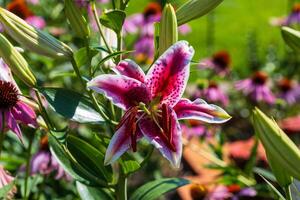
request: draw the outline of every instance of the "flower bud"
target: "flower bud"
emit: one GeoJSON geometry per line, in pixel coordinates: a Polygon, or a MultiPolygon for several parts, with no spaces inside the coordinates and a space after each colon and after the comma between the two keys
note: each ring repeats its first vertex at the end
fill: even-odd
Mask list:
{"type": "Polygon", "coordinates": [[[181,25],[188,22],[192,20],[200,17],[206,14],[210,11],[212,10],[220,4],[223,0],[190,0],[188,1],[178,8],[177,13],[176,11],[178,25],[181,25]]]}
{"type": "MultiPolygon", "coordinates": [[[[281,177],[291,176],[296,178],[300,180],[300,152],[298,148],[280,128],[275,121],[269,118],[261,111],[257,107],[253,112],[253,123],[255,131],[262,143],[271,160],[272,165],[277,175],[276,177],[282,176],[281,177]],[[280,165],[281,169],[277,166],[275,170],[274,165],[280,165]],[[281,173],[287,173],[278,175],[279,171],[281,173]]],[[[287,184],[287,181],[282,182],[287,184]]]]}
{"type": "Polygon", "coordinates": [[[89,37],[90,33],[90,32],[87,21],[86,20],[82,14],[81,11],[76,4],[74,0],[65,0],[65,13],[72,28],[75,32],[77,36],[83,39],[89,37]]]}
{"type": "Polygon", "coordinates": [[[31,26],[26,22],[17,16],[10,12],[0,7],[0,21],[4,27],[5,31],[15,40],[19,43],[25,48],[35,53],[54,58],[65,58],[69,59],[72,57],[73,53],[70,47],[48,34],[31,26]]]}
{"type": "Polygon", "coordinates": [[[36,84],[36,79],[29,67],[28,64],[24,58],[2,34],[0,34],[0,56],[4,61],[10,68],[17,77],[30,87],[34,87],[36,84]]]}
{"type": "Polygon", "coordinates": [[[178,34],[177,23],[176,15],[174,9],[171,4],[166,4],[163,10],[162,16],[160,24],[159,33],[159,55],[161,55],[172,45],[177,42],[178,38],[178,34]]]}
{"type": "Polygon", "coordinates": [[[287,27],[282,27],[281,30],[282,36],[286,43],[287,44],[294,50],[298,52],[300,52],[300,32],[291,28],[287,27]]]}
{"type": "Polygon", "coordinates": [[[270,155],[270,154],[267,150],[266,153],[269,165],[274,175],[275,176],[278,183],[281,187],[285,187],[290,185],[291,184],[293,179],[290,175],[286,173],[285,169],[274,160],[273,159],[274,156],[270,155]]]}

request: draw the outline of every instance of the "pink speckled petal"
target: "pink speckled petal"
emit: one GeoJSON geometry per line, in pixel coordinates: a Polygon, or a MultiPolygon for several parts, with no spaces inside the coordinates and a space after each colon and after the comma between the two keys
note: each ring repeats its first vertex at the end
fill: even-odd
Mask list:
{"type": "Polygon", "coordinates": [[[138,80],[121,75],[100,75],[93,79],[87,84],[88,88],[100,93],[105,94],[106,97],[113,101],[115,105],[125,110],[133,106],[137,105],[141,102],[148,103],[150,99],[149,93],[145,85],[138,80]]]}
{"type": "Polygon", "coordinates": [[[113,68],[116,73],[119,74],[127,76],[131,78],[133,78],[143,83],[145,82],[145,74],[142,69],[141,69],[139,65],[137,65],[134,61],[127,59],[123,61],[122,61],[114,68],[113,68]]]}
{"type": "Polygon", "coordinates": [[[22,141],[22,134],[20,128],[15,119],[12,113],[10,112],[6,112],[5,114],[5,118],[6,124],[9,129],[16,134],[18,138],[22,141]]]}
{"type": "MultiPolygon", "coordinates": [[[[127,123],[129,122],[125,122],[116,132],[113,136],[106,151],[105,160],[104,162],[106,166],[107,165],[111,164],[114,162],[128,150],[131,146],[131,132],[128,132],[128,126],[131,125],[127,123]]],[[[138,127],[136,131],[137,136],[137,140],[139,140],[142,136],[141,132],[138,127]]]]}
{"type": "Polygon", "coordinates": [[[1,81],[12,82],[13,80],[10,68],[7,65],[3,60],[4,59],[0,58],[0,79],[1,81]]]}
{"type": "Polygon", "coordinates": [[[223,123],[227,121],[231,118],[223,109],[217,106],[212,104],[208,104],[204,101],[200,99],[197,99],[193,102],[187,99],[182,99],[175,105],[174,109],[177,115],[178,119],[191,119],[198,120],[209,123],[223,123]]]}
{"type": "Polygon", "coordinates": [[[149,118],[144,118],[140,120],[139,126],[145,138],[158,149],[165,158],[169,160],[174,167],[178,168],[180,165],[181,158],[182,154],[182,133],[180,125],[177,119],[176,114],[172,109],[170,115],[171,125],[172,123],[171,128],[172,143],[177,151],[174,151],[170,149],[168,144],[166,144],[161,135],[162,134],[159,128],[155,123],[154,121],[149,118]]]}
{"type": "Polygon", "coordinates": [[[194,49],[185,41],[179,41],[172,46],[161,56],[158,59],[152,66],[147,74],[146,79],[146,84],[150,91],[152,98],[160,98],[161,104],[165,103],[172,107],[178,102],[182,95],[186,86],[188,80],[189,74],[189,70],[190,62],[194,54],[194,49]]]}
{"type": "Polygon", "coordinates": [[[37,125],[36,119],[36,115],[34,111],[30,106],[25,103],[21,101],[19,101],[12,109],[12,113],[14,117],[16,120],[21,122],[27,125],[32,125],[30,126],[36,127],[37,125]]]}

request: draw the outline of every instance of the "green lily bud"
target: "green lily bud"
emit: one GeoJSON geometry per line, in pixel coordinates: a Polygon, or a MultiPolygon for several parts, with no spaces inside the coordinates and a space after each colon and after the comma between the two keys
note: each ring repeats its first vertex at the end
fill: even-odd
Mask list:
{"type": "Polygon", "coordinates": [[[75,1],[73,0],[65,0],[65,13],[72,28],[75,32],[77,36],[84,39],[88,37],[90,34],[90,32],[87,21],[86,20],[82,14],[81,11],[75,3],[75,1]]]}
{"type": "Polygon", "coordinates": [[[300,31],[298,31],[288,27],[282,27],[281,30],[282,36],[286,43],[287,44],[294,50],[298,52],[300,52],[300,31]]]}
{"type": "Polygon", "coordinates": [[[177,21],[175,11],[171,4],[166,4],[163,10],[162,16],[160,24],[159,33],[159,55],[163,54],[168,48],[176,42],[177,42],[178,38],[177,21]]]}
{"type": "Polygon", "coordinates": [[[25,48],[29,50],[38,54],[43,55],[54,58],[62,58],[71,59],[73,54],[73,53],[70,47],[48,34],[31,26],[26,22],[17,16],[7,10],[0,7],[0,21],[4,27],[6,32],[15,40],[19,43],[25,48]]]}
{"type": "Polygon", "coordinates": [[[192,20],[200,17],[206,14],[210,11],[212,10],[220,4],[223,0],[189,0],[181,6],[178,9],[176,13],[177,17],[178,25],[181,25],[188,22],[192,20]]]}
{"type": "Polygon", "coordinates": [[[290,185],[292,183],[293,179],[289,174],[287,174],[284,168],[275,161],[277,160],[273,160],[274,156],[273,156],[267,151],[266,150],[267,159],[269,163],[270,168],[271,168],[273,173],[276,178],[277,181],[281,187],[285,187],[290,185]]]}
{"type": "Polygon", "coordinates": [[[30,87],[32,87],[36,86],[36,79],[29,67],[28,64],[24,58],[2,34],[0,34],[0,56],[8,66],[9,66],[13,73],[27,85],[30,87]]]}
{"type": "MultiPolygon", "coordinates": [[[[298,148],[280,128],[275,121],[269,118],[261,111],[257,107],[253,112],[253,123],[255,131],[262,143],[266,151],[271,158],[271,162],[276,164],[271,164],[276,172],[278,178],[280,176],[283,177],[291,176],[300,179],[300,152],[298,148]],[[276,170],[274,167],[276,165],[280,165],[281,168],[276,167],[276,170]],[[282,173],[279,176],[278,173],[282,173]]],[[[287,183],[287,181],[283,181],[282,183],[287,183]]]]}

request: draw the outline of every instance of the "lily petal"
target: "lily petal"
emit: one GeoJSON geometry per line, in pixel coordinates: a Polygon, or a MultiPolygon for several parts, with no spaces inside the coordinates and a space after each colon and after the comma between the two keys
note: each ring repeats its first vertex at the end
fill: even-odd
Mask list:
{"type": "Polygon", "coordinates": [[[146,79],[146,84],[150,91],[152,100],[154,98],[160,97],[161,104],[165,103],[166,104],[172,107],[179,101],[185,89],[188,80],[189,74],[189,68],[190,62],[194,54],[194,49],[189,46],[188,42],[184,41],[179,41],[172,46],[161,56],[157,60],[152,66],[147,74],[146,79]]]}
{"type": "Polygon", "coordinates": [[[133,78],[143,83],[145,82],[145,74],[138,64],[137,64],[133,61],[129,59],[127,59],[122,61],[114,68],[113,68],[116,73],[119,74],[127,76],[131,78],[133,78]]]}
{"type": "Polygon", "coordinates": [[[179,168],[182,154],[182,137],[181,139],[182,133],[181,128],[176,116],[176,113],[172,110],[171,109],[170,118],[171,126],[171,130],[170,132],[172,140],[171,140],[173,145],[175,149],[175,151],[173,151],[163,138],[160,129],[155,123],[154,121],[149,118],[144,118],[140,120],[139,126],[145,138],[158,149],[165,158],[169,160],[174,167],[179,168]]]}
{"type": "Polygon", "coordinates": [[[3,81],[10,82],[14,82],[12,76],[11,71],[9,67],[7,65],[3,60],[4,59],[0,58],[0,80],[3,81]]]}
{"type": "Polygon", "coordinates": [[[200,99],[197,99],[193,102],[187,99],[182,99],[175,105],[174,109],[177,115],[178,119],[193,119],[198,120],[209,123],[223,123],[229,120],[231,117],[228,113],[221,108],[215,105],[211,104],[207,104],[204,100],[200,99]]]}
{"type": "Polygon", "coordinates": [[[32,125],[30,126],[36,127],[37,125],[36,119],[36,115],[33,109],[25,103],[20,101],[12,108],[12,115],[13,115],[15,119],[27,125],[32,125]]]}
{"type": "Polygon", "coordinates": [[[20,128],[11,112],[9,111],[8,110],[5,114],[5,119],[7,124],[6,124],[8,128],[16,134],[21,141],[22,143],[22,134],[20,128]]]}
{"type": "Polygon", "coordinates": [[[137,105],[141,102],[147,103],[150,99],[149,93],[145,85],[138,80],[121,75],[100,75],[93,79],[87,84],[88,88],[100,93],[105,94],[106,97],[113,101],[115,105],[125,110],[133,106],[137,105]]]}
{"type": "MultiPolygon", "coordinates": [[[[104,163],[106,165],[112,164],[114,162],[122,155],[131,147],[131,139],[130,132],[128,132],[128,126],[131,125],[127,122],[126,122],[119,128],[113,136],[106,151],[106,153],[104,163]]],[[[138,127],[136,131],[137,136],[137,140],[139,140],[140,139],[142,135],[138,127]]]]}

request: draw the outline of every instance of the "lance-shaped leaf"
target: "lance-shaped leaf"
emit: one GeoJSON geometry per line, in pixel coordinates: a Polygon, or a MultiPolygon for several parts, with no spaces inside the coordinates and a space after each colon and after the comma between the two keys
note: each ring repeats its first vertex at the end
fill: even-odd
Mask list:
{"type": "Polygon", "coordinates": [[[125,12],[120,10],[115,10],[111,11],[108,11],[102,14],[102,17],[101,15],[100,20],[101,24],[108,28],[113,30],[118,34],[122,29],[123,23],[124,25],[124,21],[126,17],[126,16],[125,12]]]}
{"type": "Polygon", "coordinates": [[[93,104],[84,96],[74,91],[62,88],[39,88],[40,92],[44,95],[51,107],[54,111],[68,119],[82,123],[98,123],[104,121],[97,111],[93,108],[93,104]]]}
{"type": "Polygon", "coordinates": [[[223,0],[190,0],[188,1],[180,7],[178,9],[176,13],[177,17],[178,25],[181,25],[188,22],[192,20],[200,17],[206,14],[210,11],[212,10],[220,4],[223,0]]]}
{"type": "Polygon", "coordinates": [[[173,190],[190,183],[188,180],[180,178],[164,178],[166,179],[161,179],[149,182],[135,190],[135,191],[130,198],[130,200],[152,200],[156,199],[162,195],[173,190]]]}
{"type": "Polygon", "coordinates": [[[105,189],[94,187],[88,186],[83,184],[79,182],[76,182],[76,186],[79,196],[80,194],[81,199],[88,200],[99,200],[97,199],[106,200],[113,200],[114,198],[107,189],[105,189]]]}

